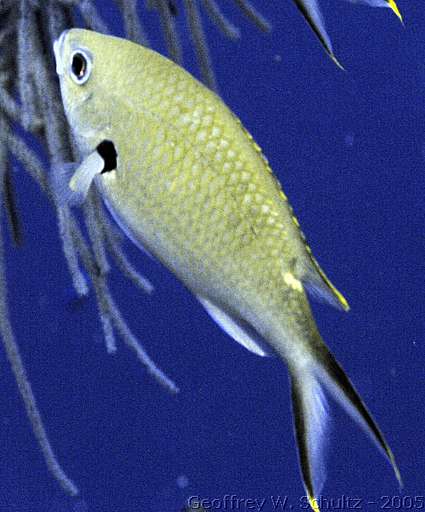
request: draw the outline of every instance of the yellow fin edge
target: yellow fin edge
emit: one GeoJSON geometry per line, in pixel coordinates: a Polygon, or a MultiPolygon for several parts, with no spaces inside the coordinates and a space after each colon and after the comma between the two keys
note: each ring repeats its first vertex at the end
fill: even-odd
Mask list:
{"type": "Polygon", "coordinates": [[[337,288],[333,285],[320,266],[318,262],[313,255],[311,249],[305,241],[305,247],[314,268],[317,272],[325,284],[336,298],[345,312],[349,311],[350,307],[348,302],[345,298],[341,292],[339,292],[337,288]]]}
{"type": "MultiPolygon", "coordinates": [[[[330,281],[312,254],[311,250],[306,241],[305,237],[300,228],[298,220],[293,213],[292,207],[288,204],[289,207],[292,214],[292,220],[297,227],[304,242],[306,250],[310,257],[317,272],[341,305],[344,311],[349,311],[350,307],[346,299],[335,287],[330,281]]],[[[255,142],[251,134],[244,126],[238,117],[233,113],[234,120],[239,124],[253,148],[260,156],[267,170],[273,178],[278,191],[283,201],[287,202],[287,198],[280,183],[274,174],[265,155],[263,154],[261,149],[255,142]]],[[[341,69],[345,70],[339,63],[333,54],[330,56],[341,69]]],[[[389,1],[394,3],[394,0],[389,1]]]]}
{"type": "Polygon", "coordinates": [[[391,9],[396,15],[403,24],[403,19],[401,14],[396,4],[395,0],[388,0],[388,3],[391,9]]]}
{"type": "Polygon", "coordinates": [[[317,500],[313,497],[312,496],[308,496],[310,506],[314,512],[320,512],[320,511],[317,500]]]}
{"type": "Polygon", "coordinates": [[[319,272],[320,276],[336,298],[341,305],[344,310],[345,311],[349,311],[350,307],[347,300],[345,298],[330,281],[319,265],[315,259],[313,259],[313,261],[318,272],[319,272]]]}

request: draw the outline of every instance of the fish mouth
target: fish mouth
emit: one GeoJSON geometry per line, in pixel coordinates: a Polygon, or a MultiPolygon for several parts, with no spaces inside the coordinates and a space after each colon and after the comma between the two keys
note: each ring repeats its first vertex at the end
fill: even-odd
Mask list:
{"type": "Polygon", "coordinates": [[[64,69],[62,59],[64,41],[67,34],[69,30],[64,30],[59,37],[59,38],[54,41],[53,47],[56,63],[56,72],[59,76],[64,74],[64,69]]]}

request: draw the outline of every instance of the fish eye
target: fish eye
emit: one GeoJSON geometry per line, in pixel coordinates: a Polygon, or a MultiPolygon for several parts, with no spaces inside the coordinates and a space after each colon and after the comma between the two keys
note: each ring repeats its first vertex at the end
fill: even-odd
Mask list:
{"type": "Polygon", "coordinates": [[[81,85],[85,83],[88,79],[90,77],[92,65],[91,60],[83,51],[80,50],[73,53],[71,59],[71,76],[75,83],[81,85]]]}

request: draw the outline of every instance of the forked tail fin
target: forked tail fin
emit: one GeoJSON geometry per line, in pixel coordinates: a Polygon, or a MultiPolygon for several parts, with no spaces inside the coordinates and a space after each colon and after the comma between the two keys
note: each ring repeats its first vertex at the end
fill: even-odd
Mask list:
{"type": "Polygon", "coordinates": [[[324,463],[324,453],[328,418],[327,403],[324,393],[325,388],[335,398],[371,438],[384,454],[391,464],[401,488],[402,480],[393,454],[380,430],[344,371],[325,345],[321,344],[319,356],[313,364],[306,366],[291,365],[291,376],[294,423],[301,469],[304,484],[310,505],[315,512],[320,512],[316,499],[325,480],[324,463]]]}
{"type": "Polygon", "coordinates": [[[321,385],[309,370],[291,370],[292,399],[295,433],[297,442],[300,466],[305,489],[311,507],[315,512],[319,512],[316,498],[320,492],[326,477],[324,465],[324,458],[327,424],[328,418],[327,405],[321,385]]]}
{"type": "MultiPolygon", "coordinates": [[[[323,48],[336,65],[342,69],[344,69],[335,56],[330,39],[327,33],[325,25],[319,4],[319,0],[294,0],[296,5],[319,40],[323,48]]],[[[393,11],[402,23],[403,22],[401,14],[396,4],[395,0],[363,0],[363,3],[367,4],[373,7],[388,7],[393,11]]]]}

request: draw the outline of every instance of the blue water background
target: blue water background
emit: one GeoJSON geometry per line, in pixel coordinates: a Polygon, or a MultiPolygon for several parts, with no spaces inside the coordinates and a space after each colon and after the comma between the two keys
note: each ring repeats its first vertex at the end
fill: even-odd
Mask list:
{"type": "MultiPolygon", "coordinates": [[[[255,2],[275,26],[272,35],[261,35],[226,1],[226,12],[242,28],[242,39],[237,45],[223,39],[209,21],[205,22],[221,93],[263,149],[289,198],[316,257],[352,306],[347,314],[317,303],[313,305],[320,331],[368,404],[396,455],[406,485],[401,494],[388,463],[346,414],[333,401],[326,483],[321,495],[329,498],[362,498],[362,510],[384,510],[387,496],[390,509],[398,508],[398,495],[414,497],[404,501],[404,510],[425,508],[415,496],[425,496],[424,361],[425,294],[424,289],[425,14],[421,2],[399,2],[405,18],[405,29],[389,11],[330,0],[322,3],[332,40],[346,73],[333,66],[291,2],[255,2]]],[[[239,498],[267,499],[262,511],[274,510],[271,497],[286,496],[294,511],[305,505],[293,434],[287,368],[278,358],[256,358],[227,337],[210,319],[198,303],[168,271],[127,243],[127,251],[133,262],[156,286],[155,294],[146,297],[115,270],[112,276],[112,290],[127,320],[153,358],[181,387],[179,396],[170,396],[141,368],[133,354],[121,342],[116,356],[106,355],[94,298],[77,302],[62,254],[53,209],[20,167],[15,168],[19,205],[25,225],[25,247],[19,251],[6,242],[11,316],[29,374],[54,447],[64,468],[83,490],[81,500],[67,500],[48,473],[33,436],[4,353],[0,351],[0,512],[178,512],[190,494],[214,500],[215,510],[256,510],[252,508],[224,508],[223,495],[234,494],[239,498]]],[[[165,50],[154,14],[146,19],[155,49],[165,50]]],[[[104,15],[120,35],[116,11],[102,1],[104,15]]],[[[187,66],[196,71],[188,39],[184,44],[187,66]]],[[[186,30],[181,11],[178,24],[186,30]]]]}

